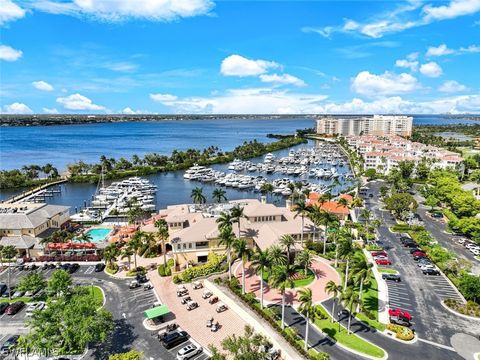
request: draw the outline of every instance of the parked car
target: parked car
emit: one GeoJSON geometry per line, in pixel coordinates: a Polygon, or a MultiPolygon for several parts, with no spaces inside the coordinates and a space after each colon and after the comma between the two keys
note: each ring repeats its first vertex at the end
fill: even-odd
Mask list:
{"type": "Polygon", "coordinates": [[[414,256],[422,256],[426,257],[426,253],[422,251],[416,251],[411,254],[414,256]]]}
{"type": "Polygon", "coordinates": [[[387,280],[389,280],[399,282],[401,281],[401,276],[399,274],[383,273],[382,275],[382,279],[387,280]]]}
{"type": "Polygon", "coordinates": [[[188,301],[186,305],[187,310],[189,310],[189,311],[194,309],[198,307],[198,303],[194,301],[190,300],[192,301],[188,301]]]}
{"type": "Polygon", "coordinates": [[[376,259],[375,261],[377,265],[390,265],[392,264],[390,260],[386,259],[376,259]]]}
{"type": "Polygon", "coordinates": [[[194,344],[189,344],[178,351],[177,354],[176,359],[179,360],[187,360],[201,353],[202,353],[203,349],[199,346],[193,345],[194,344]]]}
{"type": "Polygon", "coordinates": [[[430,214],[432,218],[443,218],[443,213],[439,212],[431,212],[431,214],[430,214]]]}
{"type": "Polygon", "coordinates": [[[440,273],[437,269],[431,268],[422,268],[422,271],[424,275],[438,275],[436,276],[440,275],[440,273]]]}
{"type": "Polygon", "coordinates": [[[140,283],[145,283],[149,281],[149,280],[145,274],[137,274],[136,276],[136,280],[140,283]]]}
{"type": "Polygon", "coordinates": [[[220,302],[217,306],[216,308],[216,312],[219,313],[227,310],[228,309],[227,305],[224,305],[226,304],[220,302]]]}
{"type": "Polygon", "coordinates": [[[479,256],[480,254],[480,249],[476,248],[474,249],[470,249],[470,250],[475,256],[479,256]]]}
{"type": "Polygon", "coordinates": [[[375,256],[374,259],[377,260],[388,260],[388,256],[380,255],[379,256],[375,256]]]}
{"type": "Polygon", "coordinates": [[[192,284],[192,288],[195,289],[199,289],[203,288],[203,286],[201,282],[199,281],[194,281],[192,284]]]}
{"type": "Polygon", "coordinates": [[[68,271],[70,274],[74,273],[80,268],[79,264],[75,263],[73,264],[69,267],[68,271]]]}
{"type": "Polygon", "coordinates": [[[422,251],[420,248],[416,247],[417,248],[413,248],[409,250],[410,252],[410,254],[412,254],[418,251],[422,251]]]}
{"type": "Polygon", "coordinates": [[[209,299],[209,304],[213,304],[218,302],[218,297],[216,296],[214,296],[209,299]]]}
{"type": "Polygon", "coordinates": [[[405,242],[409,242],[414,241],[409,237],[405,236],[401,236],[400,239],[400,241],[403,245],[405,242]]]}
{"type": "Polygon", "coordinates": [[[177,288],[177,297],[180,297],[188,294],[188,291],[184,285],[179,285],[177,288]]]}
{"type": "Polygon", "coordinates": [[[16,298],[21,297],[25,294],[25,291],[18,290],[14,292],[12,296],[12,298],[16,298]]]}
{"type": "Polygon", "coordinates": [[[161,339],[162,344],[166,349],[170,349],[179,345],[183,343],[188,340],[189,336],[188,335],[185,331],[174,331],[170,333],[169,333],[161,339]]]}
{"type": "Polygon", "coordinates": [[[136,280],[132,280],[129,284],[129,288],[131,289],[135,289],[141,286],[139,282],[136,280]]]}
{"type": "Polygon", "coordinates": [[[30,316],[32,315],[34,311],[38,310],[39,311],[43,310],[45,306],[45,302],[39,302],[37,303],[33,303],[29,304],[26,310],[26,316],[30,316]]]}
{"type": "Polygon", "coordinates": [[[36,290],[32,290],[25,292],[24,296],[27,297],[32,297],[39,292],[40,289],[34,289],[36,290]]]}
{"type": "Polygon", "coordinates": [[[412,320],[412,316],[409,312],[398,309],[400,308],[392,309],[392,308],[388,310],[389,316],[395,316],[400,318],[404,318],[408,321],[410,321],[412,320]]]}
{"type": "Polygon", "coordinates": [[[191,297],[190,296],[186,296],[182,298],[181,299],[181,304],[187,304],[187,302],[192,301],[191,297]]]}
{"type": "Polygon", "coordinates": [[[435,265],[434,265],[430,263],[431,264],[427,264],[423,265],[420,267],[422,271],[426,269],[435,269],[435,265]]]}
{"type": "MultiPolygon", "coordinates": [[[[461,238],[457,240],[457,243],[461,245],[463,245],[466,241],[466,239],[465,238],[461,238]]],[[[451,239],[455,241],[455,238],[451,239]]]]}
{"type": "Polygon", "coordinates": [[[2,283],[0,283],[0,296],[3,295],[4,292],[7,291],[8,288],[6,284],[2,283]]]}
{"type": "Polygon", "coordinates": [[[102,272],[105,268],[105,264],[103,263],[97,263],[95,266],[95,272],[102,272]]]}
{"type": "Polygon", "coordinates": [[[13,315],[17,314],[24,306],[26,304],[22,301],[17,301],[17,302],[10,304],[8,308],[5,310],[5,314],[9,315],[13,315]]]}
{"type": "Polygon", "coordinates": [[[211,297],[213,295],[211,291],[207,290],[205,290],[202,295],[203,300],[204,299],[207,299],[211,297]]]}
{"type": "Polygon", "coordinates": [[[390,322],[394,324],[405,326],[407,327],[411,326],[411,322],[406,319],[401,317],[395,316],[390,316],[390,322]]]}
{"type": "Polygon", "coordinates": [[[387,257],[389,255],[384,251],[374,251],[372,252],[371,253],[372,257],[383,256],[387,257]]]}
{"type": "Polygon", "coordinates": [[[69,263],[65,263],[61,265],[61,268],[66,271],[69,272],[69,270],[71,266],[71,264],[69,263]]]}
{"type": "Polygon", "coordinates": [[[427,258],[422,259],[418,260],[418,264],[416,264],[420,267],[424,266],[425,265],[431,265],[433,266],[432,262],[427,258]]]}
{"type": "Polygon", "coordinates": [[[418,244],[416,242],[412,241],[404,243],[404,247],[415,248],[419,247],[418,246],[418,244]]]}
{"type": "Polygon", "coordinates": [[[14,294],[16,290],[15,291],[15,287],[11,286],[13,287],[11,287],[5,291],[4,292],[2,295],[2,297],[6,298],[10,296],[10,294],[14,294]]]}
{"type": "Polygon", "coordinates": [[[11,335],[7,340],[2,346],[0,349],[0,354],[3,355],[8,355],[13,349],[17,343],[20,336],[18,335],[11,335]]]}
{"type": "Polygon", "coordinates": [[[2,302],[4,303],[0,303],[0,315],[2,315],[9,306],[10,304],[7,302],[2,302]]]}
{"type": "Polygon", "coordinates": [[[428,259],[428,257],[426,256],[421,255],[419,256],[415,256],[413,257],[414,261],[418,261],[422,259],[428,259]]]}

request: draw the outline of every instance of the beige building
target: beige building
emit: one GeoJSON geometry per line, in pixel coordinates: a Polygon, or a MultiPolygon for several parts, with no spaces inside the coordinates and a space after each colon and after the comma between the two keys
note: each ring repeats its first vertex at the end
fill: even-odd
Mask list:
{"type": "Polygon", "coordinates": [[[27,255],[34,256],[30,250],[38,247],[39,238],[53,230],[61,228],[69,219],[69,208],[64,206],[45,204],[47,203],[15,203],[11,204],[0,204],[0,245],[14,245],[21,255],[27,255]]]}
{"type": "MultiPolygon", "coordinates": [[[[188,263],[193,264],[207,261],[208,252],[213,252],[220,254],[225,254],[225,247],[220,245],[218,240],[219,234],[217,220],[221,212],[228,212],[235,206],[243,207],[245,217],[240,220],[240,232],[242,237],[249,240],[251,246],[257,246],[263,250],[277,243],[280,237],[286,234],[292,235],[300,244],[302,220],[300,216],[295,217],[295,213],[285,207],[278,207],[272,204],[263,203],[255,199],[233,201],[225,204],[220,204],[203,207],[200,211],[196,206],[187,204],[170,206],[159,212],[160,217],[164,218],[168,224],[170,236],[169,242],[171,247],[167,247],[167,250],[172,250],[173,255],[180,266],[184,266],[188,263]]],[[[304,228],[304,240],[311,239],[313,232],[312,223],[305,217],[304,228]]],[[[152,224],[143,227],[142,231],[157,231],[152,224]]],[[[238,224],[233,224],[233,231],[238,237],[238,224]]]]}
{"type": "Polygon", "coordinates": [[[413,119],[412,117],[399,115],[374,115],[372,116],[351,116],[341,117],[325,116],[317,119],[317,133],[320,134],[330,136],[348,136],[364,134],[381,135],[398,135],[407,137],[411,136],[413,119]]]}

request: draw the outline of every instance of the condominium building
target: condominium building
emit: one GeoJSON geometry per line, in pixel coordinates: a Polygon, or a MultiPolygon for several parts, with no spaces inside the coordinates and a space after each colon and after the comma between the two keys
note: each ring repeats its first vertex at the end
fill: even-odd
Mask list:
{"type": "Polygon", "coordinates": [[[394,115],[374,115],[372,116],[353,116],[339,117],[327,116],[317,119],[317,133],[322,135],[333,136],[339,135],[342,136],[347,136],[368,134],[377,135],[398,135],[407,137],[411,136],[413,118],[408,116],[394,115]]]}

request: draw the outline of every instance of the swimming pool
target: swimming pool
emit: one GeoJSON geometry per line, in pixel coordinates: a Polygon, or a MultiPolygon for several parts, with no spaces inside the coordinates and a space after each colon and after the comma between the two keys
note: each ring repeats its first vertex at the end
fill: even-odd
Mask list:
{"type": "Polygon", "coordinates": [[[111,231],[111,229],[107,228],[94,228],[92,229],[87,230],[86,234],[88,234],[91,238],[91,242],[94,243],[104,242],[111,231]]]}

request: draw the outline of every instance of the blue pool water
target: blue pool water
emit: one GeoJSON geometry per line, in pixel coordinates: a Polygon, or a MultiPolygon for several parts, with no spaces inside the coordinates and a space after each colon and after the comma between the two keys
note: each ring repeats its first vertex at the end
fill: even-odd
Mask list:
{"type": "Polygon", "coordinates": [[[91,237],[91,242],[93,243],[97,243],[105,241],[107,237],[111,230],[112,229],[104,228],[95,228],[87,231],[86,234],[90,235],[91,237]]]}

